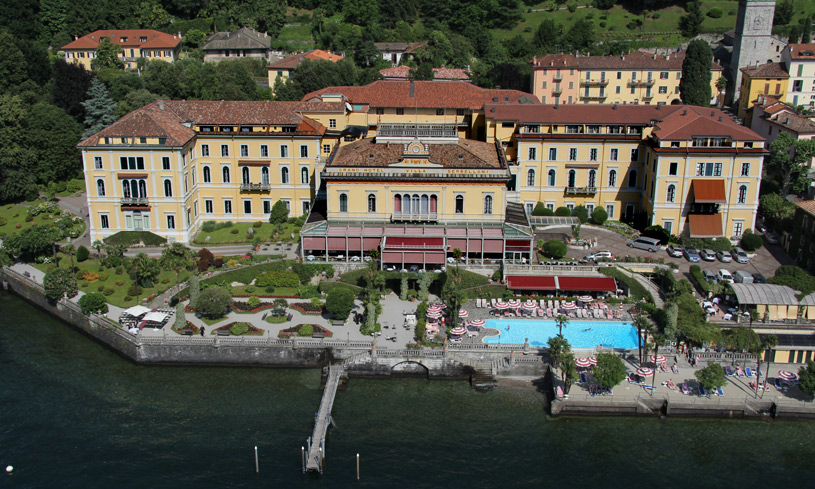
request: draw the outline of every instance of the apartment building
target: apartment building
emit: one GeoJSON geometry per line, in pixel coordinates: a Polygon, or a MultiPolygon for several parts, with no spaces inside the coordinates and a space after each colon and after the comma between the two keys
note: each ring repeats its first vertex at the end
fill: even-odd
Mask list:
{"type": "Polygon", "coordinates": [[[739,118],[745,118],[749,110],[760,96],[772,98],[779,100],[785,100],[787,93],[789,75],[784,67],[784,63],[775,62],[754,66],[749,66],[741,69],[742,77],[740,96],[738,103],[738,114],[739,118]]]}
{"type": "Polygon", "coordinates": [[[108,38],[112,44],[121,47],[120,58],[128,69],[136,68],[137,58],[159,59],[163,61],[172,62],[178,59],[181,49],[183,39],[180,34],[170,34],[148,29],[126,29],[120,30],[108,29],[106,30],[98,30],[78,38],[61,48],[64,53],[66,62],[82,65],[85,69],[90,70],[92,61],[96,56],[96,49],[101,39],[108,38]]]}

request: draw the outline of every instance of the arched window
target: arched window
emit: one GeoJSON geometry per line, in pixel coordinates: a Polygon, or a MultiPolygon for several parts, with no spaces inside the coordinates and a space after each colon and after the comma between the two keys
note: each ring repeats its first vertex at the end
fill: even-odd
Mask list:
{"type": "Polygon", "coordinates": [[[204,183],[210,183],[211,181],[211,174],[210,167],[208,166],[204,166],[203,169],[203,179],[204,183]]]}
{"type": "Polygon", "coordinates": [[[309,182],[309,172],[308,168],[305,167],[301,169],[301,183],[304,184],[308,184],[309,182]]]}
{"type": "Polygon", "coordinates": [[[636,187],[637,183],[637,173],[634,169],[629,172],[628,183],[628,187],[636,187]]]}
{"type": "Polygon", "coordinates": [[[463,195],[457,195],[455,198],[455,213],[458,214],[463,214],[464,208],[464,199],[463,195]]]}
{"type": "Polygon", "coordinates": [[[340,212],[348,212],[348,198],[347,194],[342,193],[344,194],[340,194],[339,198],[340,212]]]}
{"type": "Polygon", "coordinates": [[[146,198],[147,196],[146,188],[146,184],[145,180],[139,180],[138,183],[138,194],[140,198],[146,198]]]}
{"type": "Polygon", "coordinates": [[[244,166],[241,171],[242,177],[242,183],[247,184],[251,183],[250,182],[250,175],[249,168],[245,166],[244,166]]]}
{"type": "Polygon", "coordinates": [[[739,188],[738,193],[738,203],[742,204],[746,203],[747,191],[747,186],[742,184],[739,188]]]}
{"type": "Polygon", "coordinates": [[[431,195],[430,198],[430,212],[433,213],[437,212],[437,196],[435,195],[431,195]]]}
{"type": "Polygon", "coordinates": [[[123,197],[126,198],[130,198],[131,196],[129,181],[128,180],[124,180],[122,181],[123,187],[123,197]]]}
{"type": "Polygon", "coordinates": [[[588,187],[596,187],[596,170],[593,169],[589,171],[588,180],[588,187]]]}
{"type": "Polygon", "coordinates": [[[421,198],[421,210],[422,214],[427,214],[429,211],[429,197],[426,195],[422,195],[421,198]]]}
{"type": "Polygon", "coordinates": [[[135,180],[131,180],[130,183],[130,190],[131,196],[136,199],[139,195],[138,188],[138,182],[135,180]]]}
{"type": "Polygon", "coordinates": [[[406,194],[404,194],[402,199],[403,201],[403,212],[407,214],[411,214],[411,199],[410,195],[406,194]]]}
{"type": "Polygon", "coordinates": [[[609,185],[610,187],[614,187],[616,186],[616,182],[617,174],[616,170],[610,170],[609,175],[609,185]]]}
{"type": "Polygon", "coordinates": [[[412,208],[413,214],[419,214],[420,212],[420,199],[419,195],[415,194],[412,197],[412,208]]]}
{"type": "Polygon", "coordinates": [[[105,187],[104,180],[98,178],[97,183],[97,195],[101,197],[101,196],[105,196],[105,187]]]}
{"type": "Polygon", "coordinates": [[[553,168],[548,171],[548,186],[555,186],[556,176],[556,172],[553,168]]]}
{"type": "Polygon", "coordinates": [[[289,171],[287,167],[283,167],[281,170],[281,183],[285,184],[289,183],[289,171]]]}
{"type": "Polygon", "coordinates": [[[224,165],[222,173],[223,177],[223,183],[229,183],[230,181],[230,176],[229,167],[224,165]]]}
{"type": "Polygon", "coordinates": [[[164,183],[164,193],[165,197],[172,197],[172,184],[171,180],[165,178],[164,183]]]}
{"type": "Polygon", "coordinates": [[[667,190],[666,201],[669,202],[674,202],[675,200],[675,189],[676,191],[675,185],[671,184],[667,186],[667,190]]]}
{"type": "Polygon", "coordinates": [[[401,206],[402,200],[400,195],[395,195],[394,198],[394,212],[401,212],[401,206]]]}
{"type": "Polygon", "coordinates": [[[484,213],[485,215],[492,214],[492,206],[493,200],[492,196],[488,195],[486,195],[484,201],[484,213]]]}
{"type": "Polygon", "coordinates": [[[530,186],[534,186],[535,184],[535,170],[533,169],[529,169],[527,175],[527,185],[530,186]]]}
{"type": "Polygon", "coordinates": [[[576,181],[576,171],[572,169],[573,170],[569,170],[568,175],[568,187],[575,187],[576,181]]]}
{"type": "Polygon", "coordinates": [[[369,195],[368,196],[368,212],[371,213],[376,212],[376,196],[372,194],[371,194],[369,195]]]}
{"type": "Polygon", "coordinates": [[[264,184],[268,185],[270,183],[269,178],[269,168],[265,166],[261,168],[261,175],[262,179],[261,180],[262,184],[264,184]]]}

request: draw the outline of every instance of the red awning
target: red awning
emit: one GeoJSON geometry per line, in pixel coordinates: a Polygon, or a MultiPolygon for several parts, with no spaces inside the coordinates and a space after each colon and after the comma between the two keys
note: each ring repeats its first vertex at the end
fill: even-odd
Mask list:
{"type": "Polygon", "coordinates": [[[484,240],[484,253],[503,253],[503,240],[484,240]]]}
{"type": "Polygon", "coordinates": [[[557,290],[557,284],[554,276],[507,276],[507,288],[515,290],[557,290]]]}
{"type": "Polygon", "coordinates": [[[722,179],[693,179],[691,186],[695,203],[722,203],[726,202],[725,185],[725,181],[722,179]]]}
{"type": "Polygon", "coordinates": [[[328,249],[332,251],[345,251],[346,247],[345,238],[343,237],[328,237],[328,249]]]}
{"type": "Polygon", "coordinates": [[[511,251],[530,252],[530,241],[526,240],[507,240],[506,245],[506,250],[511,251]]]}
{"type": "Polygon", "coordinates": [[[402,263],[402,252],[384,252],[382,255],[382,263],[402,263]]]}
{"type": "Polygon", "coordinates": [[[558,282],[559,290],[566,291],[599,291],[616,292],[617,288],[615,279],[608,277],[571,277],[557,276],[558,282]]]}
{"type": "Polygon", "coordinates": [[[710,238],[721,237],[723,236],[722,227],[722,221],[721,214],[717,213],[713,214],[688,214],[688,221],[690,229],[690,238],[710,238]]]}
{"type": "Polygon", "coordinates": [[[425,253],[425,264],[445,264],[445,253],[427,252],[429,253],[425,253]]]}
{"type": "Polygon", "coordinates": [[[305,250],[325,250],[326,244],[325,239],[321,237],[304,237],[303,244],[305,250]]]}
{"type": "Polygon", "coordinates": [[[416,237],[392,236],[388,236],[386,239],[385,246],[387,249],[398,248],[415,248],[436,249],[443,250],[444,238],[416,237]]]}

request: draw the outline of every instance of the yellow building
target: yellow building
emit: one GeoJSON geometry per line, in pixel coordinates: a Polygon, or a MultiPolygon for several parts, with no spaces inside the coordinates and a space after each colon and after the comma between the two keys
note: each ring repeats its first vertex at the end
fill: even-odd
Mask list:
{"type": "Polygon", "coordinates": [[[120,59],[124,62],[126,68],[135,68],[138,58],[158,59],[163,61],[172,62],[178,59],[183,39],[179,33],[174,35],[147,29],[126,29],[124,30],[98,30],[78,38],[61,48],[64,52],[66,62],[82,65],[90,71],[92,61],[96,56],[96,49],[100,41],[104,38],[108,38],[111,43],[121,47],[120,59]]]}
{"type": "Polygon", "coordinates": [[[661,225],[672,234],[687,234],[692,237],[739,237],[745,229],[754,228],[765,140],[754,132],[737,124],[721,111],[689,106],[642,106],[628,105],[559,107],[551,105],[529,106],[486,105],[488,141],[506,138],[512,129],[517,146],[517,158],[511,170],[515,176],[515,184],[510,184],[509,199],[521,202],[529,214],[539,201],[550,209],[583,205],[591,211],[599,206],[605,208],[611,219],[633,220],[636,214],[644,212],[649,223],[661,225]]]}
{"type": "Polygon", "coordinates": [[[768,63],[761,65],[745,67],[741,69],[742,77],[740,96],[738,103],[738,117],[745,118],[748,109],[752,107],[760,95],[777,99],[778,100],[785,100],[788,85],[789,75],[785,69],[783,63],[778,62],[776,63],[768,63]]]}
{"type": "Polygon", "coordinates": [[[286,81],[294,70],[304,61],[308,59],[314,61],[321,60],[330,61],[335,63],[343,59],[342,55],[332,53],[324,50],[318,49],[292,55],[276,61],[267,66],[267,71],[269,87],[273,88],[279,78],[282,83],[286,81]]]}
{"type": "MultiPolygon", "coordinates": [[[[685,51],[666,55],[638,52],[617,56],[585,56],[566,54],[553,54],[532,59],[532,93],[539,98],[542,104],[678,104],[680,99],[679,85],[685,51]]],[[[714,83],[722,76],[722,67],[713,61],[711,68],[711,93],[718,93],[714,83]]]]}

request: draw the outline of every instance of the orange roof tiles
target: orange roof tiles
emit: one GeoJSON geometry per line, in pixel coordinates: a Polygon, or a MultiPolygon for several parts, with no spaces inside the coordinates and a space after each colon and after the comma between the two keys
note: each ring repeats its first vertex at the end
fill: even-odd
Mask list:
{"type": "Polygon", "coordinates": [[[798,43],[796,44],[790,44],[788,45],[790,53],[791,59],[815,59],[815,43],[811,43],[803,44],[798,43]]]}
{"type": "Polygon", "coordinates": [[[688,221],[690,229],[690,238],[713,238],[723,236],[721,214],[717,213],[713,214],[688,214],[688,221]]]}
{"type": "Polygon", "coordinates": [[[783,63],[777,62],[770,62],[772,63],[767,63],[753,67],[749,66],[741,69],[742,72],[752,78],[789,78],[789,75],[786,70],[783,63]]]}
{"type": "Polygon", "coordinates": [[[112,43],[123,47],[144,48],[174,48],[180,44],[183,38],[178,35],[169,34],[153,30],[145,29],[107,29],[103,30],[98,30],[81,37],[62,47],[62,49],[95,49],[101,39],[108,38],[112,43]],[[141,38],[147,38],[143,42],[141,38]]]}
{"type": "Polygon", "coordinates": [[[314,60],[321,60],[330,61],[335,63],[343,59],[343,56],[326,51],[317,49],[311,51],[300,53],[286,57],[269,65],[268,69],[296,69],[305,59],[314,60]]]}
{"type": "Polygon", "coordinates": [[[485,106],[485,118],[502,121],[517,121],[521,123],[587,124],[639,124],[648,125],[652,120],[659,119],[683,107],[674,105],[594,105],[580,104],[558,105],[497,105],[489,104],[485,106]]]}
{"type": "Polygon", "coordinates": [[[815,216],[815,200],[803,200],[794,202],[796,206],[797,206],[809,214],[815,216]]]}
{"type": "MultiPolygon", "coordinates": [[[[533,69],[542,69],[575,68],[582,70],[596,69],[623,70],[641,69],[660,70],[681,70],[686,52],[682,51],[663,55],[641,52],[634,52],[619,56],[576,56],[569,54],[556,54],[533,58],[532,63],[533,69]]],[[[711,65],[712,70],[723,70],[714,60],[711,65]]]]}
{"type": "Polygon", "coordinates": [[[681,106],[683,110],[675,110],[656,123],[653,133],[656,137],[662,140],[688,140],[695,136],[726,136],[738,141],[763,141],[764,139],[752,130],[736,123],[729,115],[718,109],[705,108],[696,106],[681,106]]]}
{"type": "Polygon", "coordinates": [[[695,203],[722,203],[726,202],[725,185],[725,179],[692,179],[691,187],[695,203]]]}
{"type": "MultiPolygon", "coordinates": [[[[433,68],[434,80],[469,80],[469,73],[465,69],[447,68],[433,68]]],[[[411,67],[404,65],[383,69],[378,72],[386,79],[401,79],[405,80],[409,78],[411,67]]]]}
{"type": "MultiPolygon", "coordinates": [[[[495,169],[502,168],[501,156],[498,151],[495,144],[467,139],[459,139],[456,144],[428,144],[429,162],[440,164],[447,168],[490,168],[495,169]]],[[[377,142],[370,138],[365,138],[340,146],[328,166],[337,167],[385,167],[404,160],[405,145],[398,143],[386,144],[377,142]]]]}

